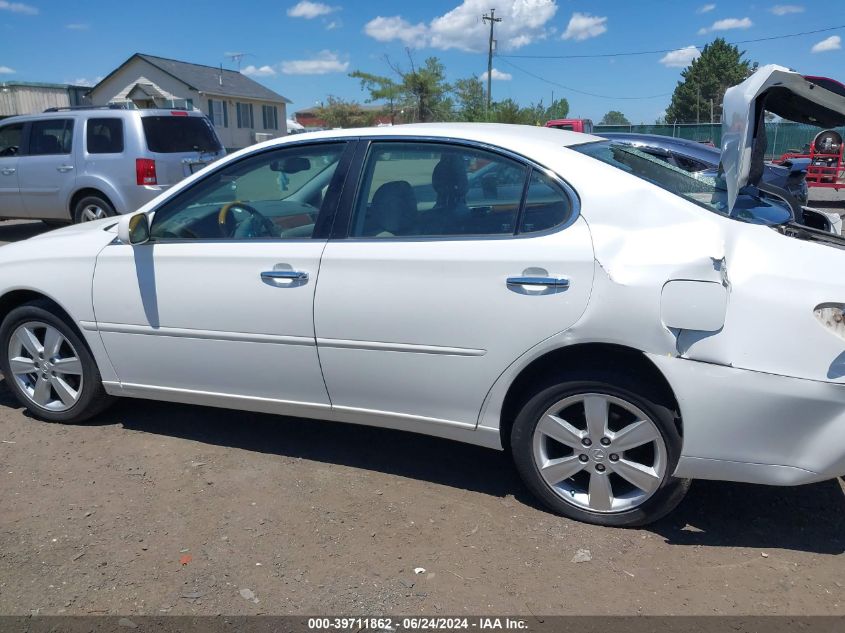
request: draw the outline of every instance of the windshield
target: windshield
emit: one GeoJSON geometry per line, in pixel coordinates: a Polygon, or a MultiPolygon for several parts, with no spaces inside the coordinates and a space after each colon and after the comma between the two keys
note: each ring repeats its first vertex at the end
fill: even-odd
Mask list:
{"type": "Polygon", "coordinates": [[[727,189],[724,178],[711,172],[691,173],[669,164],[630,145],[612,141],[604,141],[574,146],[570,148],[629,173],[720,215],[749,223],[772,225],[786,223],[793,219],[790,209],[770,199],[762,199],[756,189],[746,188],[731,213],[727,203],[727,189]]]}
{"type": "Polygon", "coordinates": [[[221,149],[221,145],[209,121],[204,117],[174,116],[144,116],[142,120],[148,147],[151,152],[162,153],[209,152],[217,152],[221,149]]]}

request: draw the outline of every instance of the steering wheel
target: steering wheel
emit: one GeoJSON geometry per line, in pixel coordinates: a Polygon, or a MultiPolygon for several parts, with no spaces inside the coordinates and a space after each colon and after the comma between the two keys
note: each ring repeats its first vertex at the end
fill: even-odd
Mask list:
{"type": "Polygon", "coordinates": [[[274,237],[277,231],[275,225],[265,216],[253,207],[240,201],[235,201],[226,204],[221,208],[218,214],[218,226],[221,237],[227,238],[238,237],[274,237]],[[229,225],[230,211],[236,209],[246,211],[251,217],[247,226],[245,221],[240,221],[230,232],[229,225]],[[245,229],[242,235],[237,235],[243,225],[245,229]]]}

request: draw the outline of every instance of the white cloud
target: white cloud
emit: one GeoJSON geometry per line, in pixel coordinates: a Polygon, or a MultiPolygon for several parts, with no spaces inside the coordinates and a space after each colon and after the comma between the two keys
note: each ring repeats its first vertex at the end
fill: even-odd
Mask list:
{"type": "Polygon", "coordinates": [[[88,30],[90,25],[83,23],[72,23],[67,25],[66,23],[65,28],[71,30],[88,30]]]}
{"type": "Polygon", "coordinates": [[[798,5],[775,5],[769,10],[775,15],[780,16],[797,13],[801,13],[805,11],[805,7],[798,5]]]}
{"type": "Polygon", "coordinates": [[[338,19],[336,20],[332,20],[328,22],[325,26],[326,30],[334,30],[339,28],[342,27],[342,21],[338,19]]]}
{"type": "Polygon", "coordinates": [[[702,14],[707,13],[712,11],[716,8],[716,4],[705,4],[698,8],[696,11],[697,14],[702,14]]]}
{"type": "MultiPolygon", "coordinates": [[[[483,52],[487,50],[490,24],[482,21],[481,16],[490,12],[490,0],[463,0],[459,5],[427,23],[412,23],[400,16],[378,16],[365,25],[365,33],[380,42],[398,41],[407,46],[417,48],[430,47],[442,50],[456,49],[468,52],[483,52]]],[[[549,23],[557,11],[556,0],[500,0],[496,3],[496,17],[501,17],[502,21],[495,24],[495,38],[499,50],[514,50],[538,40],[546,38],[552,30],[549,23]]]]}
{"type": "Polygon", "coordinates": [[[91,87],[99,83],[103,78],[103,76],[98,76],[93,79],[89,79],[84,77],[79,77],[71,81],[67,82],[72,85],[81,86],[86,86],[91,87]]]}
{"type": "Polygon", "coordinates": [[[15,74],[16,72],[15,70],[7,66],[0,65],[0,74],[15,74]]]}
{"type": "MultiPolygon", "coordinates": [[[[496,8],[495,16],[503,19],[494,26],[494,34],[499,50],[515,50],[540,39],[547,37],[548,31],[546,26],[556,14],[557,8],[555,0],[502,0],[494,3],[496,8]]],[[[431,46],[443,50],[454,48],[469,52],[482,52],[488,50],[489,22],[483,22],[481,16],[490,13],[490,0],[464,0],[459,6],[432,20],[429,27],[431,36],[431,46]]]]}
{"type": "Polygon", "coordinates": [[[607,17],[601,17],[575,12],[572,16],[564,33],[561,39],[573,39],[577,41],[582,41],[602,34],[607,31],[606,23],[607,17]]]}
{"type": "Polygon", "coordinates": [[[747,17],[741,19],[737,18],[729,18],[716,21],[710,28],[703,28],[698,31],[699,34],[705,34],[709,32],[737,29],[747,29],[753,26],[753,22],[747,17]]]}
{"type": "Polygon", "coordinates": [[[667,67],[686,67],[695,59],[700,56],[701,52],[696,46],[691,45],[683,48],[672,51],[663,56],[659,61],[662,64],[667,67]]]}
{"type": "Polygon", "coordinates": [[[276,75],[276,71],[270,66],[266,65],[258,67],[254,65],[249,65],[241,70],[241,74],[252,77],[264,77],[276,75]]]}
{"type": "Polygon", "coordinates": [[[819,42],[812,47],[811,52],[816,53],[837,50],[841,49],[841,37],[836,35],[827,38],[819,42]]]}
{"type": "Polygon", "coordinates": [[[23,3],[15,2],[9,2],[6,0],[0,0],[0,10],[7,10],[16,13],[31,15],[35,15],[39,13],[39,10],[35,7],[23,3]]]}
{"type": "Polygon", "coordinates": [[[386,17],[378,16],[365,25],[364,30],[367,35],[380,42],[387,42],[397,40],[401,41],[405,46],[420,48],[428,45],[428,30],[425,24],[421,23],[414,25],[399,16],[386,17]]]}
{"type": "MultiPolygon", "coordinates": [[[[492,81],[509,81],[512,79],[512,75],[509,73],[503,72],[493,67],[492,74],[492,81]]],[[[481,74],[480,79],[482,81],[487,81],[487,73],[486,71],[481,74]]]]}
{"type": "Polygon", "coordinates": [[[307,19],[312,19],[338,11],[340,7],[334,6],[330,6],[320,2],[312,2],[308,0],[303,0],[287,10],[288,17],[295,17],[307,19]]]}
{"type": "Polygon", "coordinates": [[[319,75],[338,72],[346,72],[349,66],[349,62],[340,60],[337,54],[327,50],[323,50],[311,59],[284,61],[280,64],[281,72],[288,75],[319,75]]]}

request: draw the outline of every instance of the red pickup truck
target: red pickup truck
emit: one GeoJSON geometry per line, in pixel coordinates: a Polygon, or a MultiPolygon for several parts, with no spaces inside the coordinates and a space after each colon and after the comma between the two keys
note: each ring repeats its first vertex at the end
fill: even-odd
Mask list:
{"type": "Polygon", "coordinates": [[[593,124],[591,120],[587,119],[554,119],[546,122],[545,127],[553,128],[584,133],[591,134],[593,130],[593,124]]]}

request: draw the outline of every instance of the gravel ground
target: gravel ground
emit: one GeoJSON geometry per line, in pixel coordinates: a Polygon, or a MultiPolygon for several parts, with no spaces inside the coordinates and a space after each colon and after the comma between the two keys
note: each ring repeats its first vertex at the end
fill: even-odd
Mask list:
{"type": "MultiPolygon", "coordinates": [[[[794,489],[698,481],[673,515],[648,529],[627,530],[593,527],[553,516],[536,506],[504,454],[438,439],[379,429],[126,399],[86,426],[42,423],[26,416],[0,381],[0,614],[415,614],[845,614],[845,493],[839,480],[794,489]]],[[[0,241],[15,240],[40,230],[40,225],[0,224],[0,241]]]]}

